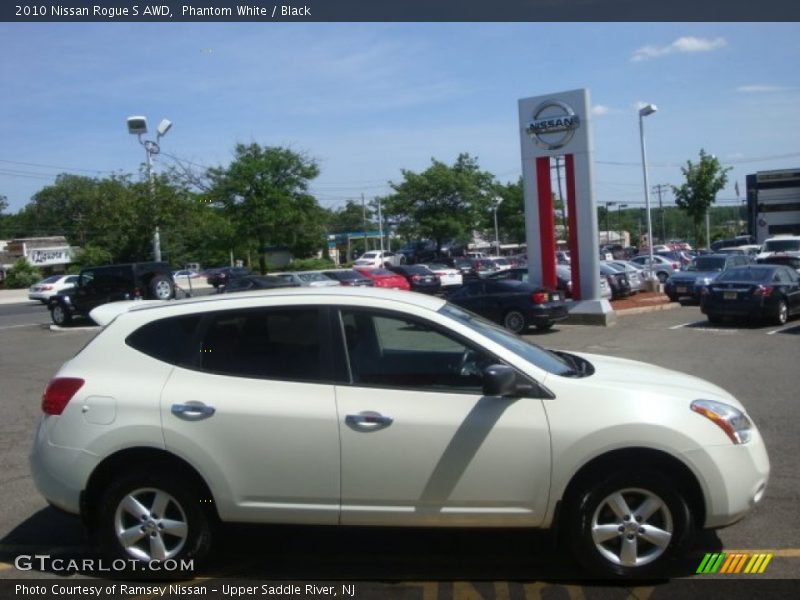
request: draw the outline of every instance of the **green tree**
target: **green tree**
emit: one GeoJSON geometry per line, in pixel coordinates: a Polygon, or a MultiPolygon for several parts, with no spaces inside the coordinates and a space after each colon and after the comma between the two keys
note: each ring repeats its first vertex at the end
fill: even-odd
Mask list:
{"type": "Polygon", "coordinates": [[[285,148],[238,144],[235,148],[235,158],[228,168],[209,169],[210,189],[206,196],[209,201],[222,207],[225,214],[230,218],[237,237],[258,253],[259,267],[263,274],[267,270],[265,251],[268,246],[286,246],[298,257],[307,256],[323,246],[325,213],[308,192],[309,182],[320,174],[316,161],[285,148]]]}
{"type": "Polygon", "coordinates": [[[523,183],[521,178],[516,182],[497,186],[497,195],[503,199],[497,211],[498,227],[501,241],[512,243],[524,243],[526,239],[523,188],[523,183]]]}
{"type": "Polygon", "coordinates": [[[731,168],[723,168],[717,158],[701,149],[699,162],[695,164],[690,161],[681,169],[686,181],[680,187],[672,186],[676,204],[680,208],[691,218],[698,246],[705,245],[705,236],[702,225],[709,208],[716,201],[716,194],[727,184],[727,173],[731,168]]]}
{"type": "Polygon", "coordinates": [[[444,241],[451,238],[464,239],[471,237],[473,230],[485,227],[487,217],[494,198],[496,185],[492,174],[480,170],[476,159],[467,154],[460,154],[452,166],[433,159],[430,167],[422,173],[402,170],[404,181],[400,183],[389,182],[395,193],[384,199],[383,205],[386,213],[396,223],[399,234],[410,239],[430,239],[435,241],[439,250],[444,241]]]}
{"type": "Polygon", "coordinates": [[[19,289],[29,287],[41,279],[41,274],[38,268],[35,267],[24,258],[19,258],[8,272],[4,281],[6,287],[13,289],[19,289]]]}

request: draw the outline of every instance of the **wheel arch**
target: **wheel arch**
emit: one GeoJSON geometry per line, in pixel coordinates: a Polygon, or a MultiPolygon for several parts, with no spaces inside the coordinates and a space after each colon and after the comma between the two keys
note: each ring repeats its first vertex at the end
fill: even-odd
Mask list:
{"type": "Polygon", "coordinates": [[[556,526],[561,529],[559,521],[565,516],[565,507],[570,505],[582,491],[592,484],[608,476],[610,472],[621,468],[627,471],[645,469],[662,473],[674,482],[687,503],[694,517],[694,523],[701,527],[706,518],[706,500],[701,486],[696,476],[686,464],[674,456],[663,451],[644,447],[632,447],[611,451],[594,458],[583,466],[573,475],[561,496],[555,522],[556,526]]]}
{"type": "Polygon", "coordinates": [[[156,470],[167,470],[173,473],[187,477],[195,483],[206,499],[210,500],[207,506],[212,510],[214,518],[219,519],[212,492],[204,478],[198,473],[196,469],[183,459],[162,449],[143,447],[125,449],[109,456],[100,463],[94,470],[88,480],[85,488],[81,494],[80,507],[81,518],[84,524],[90,528],[94,525],[98,506],[104,490],[120,471],[133,465],[141,469],[156,470]]]}

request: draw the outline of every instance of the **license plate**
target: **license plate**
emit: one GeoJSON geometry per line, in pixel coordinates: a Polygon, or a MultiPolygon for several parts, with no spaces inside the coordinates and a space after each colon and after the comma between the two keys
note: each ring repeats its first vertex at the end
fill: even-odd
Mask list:
{"type": "Polygon", "coordinates": [[[551,295],[551,300],[556,301],[560,300],[560,295],[556,293],[555,293],[551,295]]]}
{"type": "Polygon", "coordinates": [[[736,300],[737,298],[737,292],[733,291],[724,291],[723,294],[723,298],[726,300],[736,300]]]}
{"type": "Polygon", "coordinates": [[[685,293],[687,292],[687,288],[684,286],[679,286],[675,288],[678,293],[685,293]]]}

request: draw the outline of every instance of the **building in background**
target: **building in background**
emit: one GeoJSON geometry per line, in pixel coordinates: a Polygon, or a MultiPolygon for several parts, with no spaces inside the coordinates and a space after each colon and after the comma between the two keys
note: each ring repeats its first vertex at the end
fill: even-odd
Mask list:
{"type": "Polygon", "coordinates": [[[782,234],[800,235],[800,168],[758,172],[746,176],[747,195],[748,231],[758,244],[762,244],[768,238],[782,234]]]}

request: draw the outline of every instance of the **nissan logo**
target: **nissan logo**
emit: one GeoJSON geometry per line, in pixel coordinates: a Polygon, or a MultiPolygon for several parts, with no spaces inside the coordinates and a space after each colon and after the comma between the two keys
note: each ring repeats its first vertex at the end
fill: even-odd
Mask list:
{"type": "Polygon", "coordinates": [[[555,150],[567,145],[580,125],[580,118],[575,113],[570,106],[563,102],[555,100],[546,100],[533,111],[533,120],[526,125],[525,130],[533,139],[538,146],[547,150],[555,150]]]}

